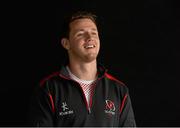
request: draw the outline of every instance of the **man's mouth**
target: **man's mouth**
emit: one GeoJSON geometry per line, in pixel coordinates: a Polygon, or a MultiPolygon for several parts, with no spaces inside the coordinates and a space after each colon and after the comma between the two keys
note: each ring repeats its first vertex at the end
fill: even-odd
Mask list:
{"type": "Polygon", "coordinates": [[[85,45],[84,48],[86,49],[90,49],[96,47],[96,45],[90,44],[89,45],[85,45]]]}

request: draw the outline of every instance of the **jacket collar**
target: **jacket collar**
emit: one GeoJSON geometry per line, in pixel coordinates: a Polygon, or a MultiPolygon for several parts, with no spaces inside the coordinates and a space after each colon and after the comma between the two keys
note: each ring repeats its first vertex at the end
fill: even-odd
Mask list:
{"type": "MultiPolygon", "coordinates": [[[[103,77],[107,71],[107,70],[102,64],[98,63],[97,66],[98,75],[98,79],[103,77]]],[[[64,63],[61,67],[60,72],[60,76],[65,79],[70,79],[69,74],[66,68],[66,66],[64,63]]]]}

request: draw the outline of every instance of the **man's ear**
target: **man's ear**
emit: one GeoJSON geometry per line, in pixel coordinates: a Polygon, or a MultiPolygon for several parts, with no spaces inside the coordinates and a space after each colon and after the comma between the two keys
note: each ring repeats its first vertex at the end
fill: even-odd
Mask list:
{"type": "Polygon", "coordinates": [[[67,50],[71,49],[70,48],[69,41],[67,38],[62,38],[61,41],[61,45],[67,50]]]}

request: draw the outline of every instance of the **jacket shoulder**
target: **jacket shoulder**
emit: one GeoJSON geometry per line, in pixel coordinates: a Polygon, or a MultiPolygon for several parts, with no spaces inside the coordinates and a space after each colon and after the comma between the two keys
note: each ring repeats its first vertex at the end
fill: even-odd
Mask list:
{"type": "Polygon", "coordinates": [[[123,82],[112,75],[108,73],[105,73],[105,77],[112,81],[116,82],[117,83],[119,84],[117,85],[126,86],[123,82]]]}
{"type": "Polygon", "coordinates": [[[47,81],[49,81],[54,78],[59,76],[60,72],[58,71],[52,73],[40,80],[40,84],[41,88],[47,81]]]}

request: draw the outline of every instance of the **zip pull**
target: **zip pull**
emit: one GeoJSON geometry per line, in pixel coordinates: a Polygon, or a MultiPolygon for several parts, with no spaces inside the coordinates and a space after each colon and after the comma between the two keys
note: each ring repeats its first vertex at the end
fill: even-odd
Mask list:
{"type": "Polygon", "coordinates": [[[88,112],[90,115],[91,111],[90,107],[88,107],[88,108],[88,112]]]}

